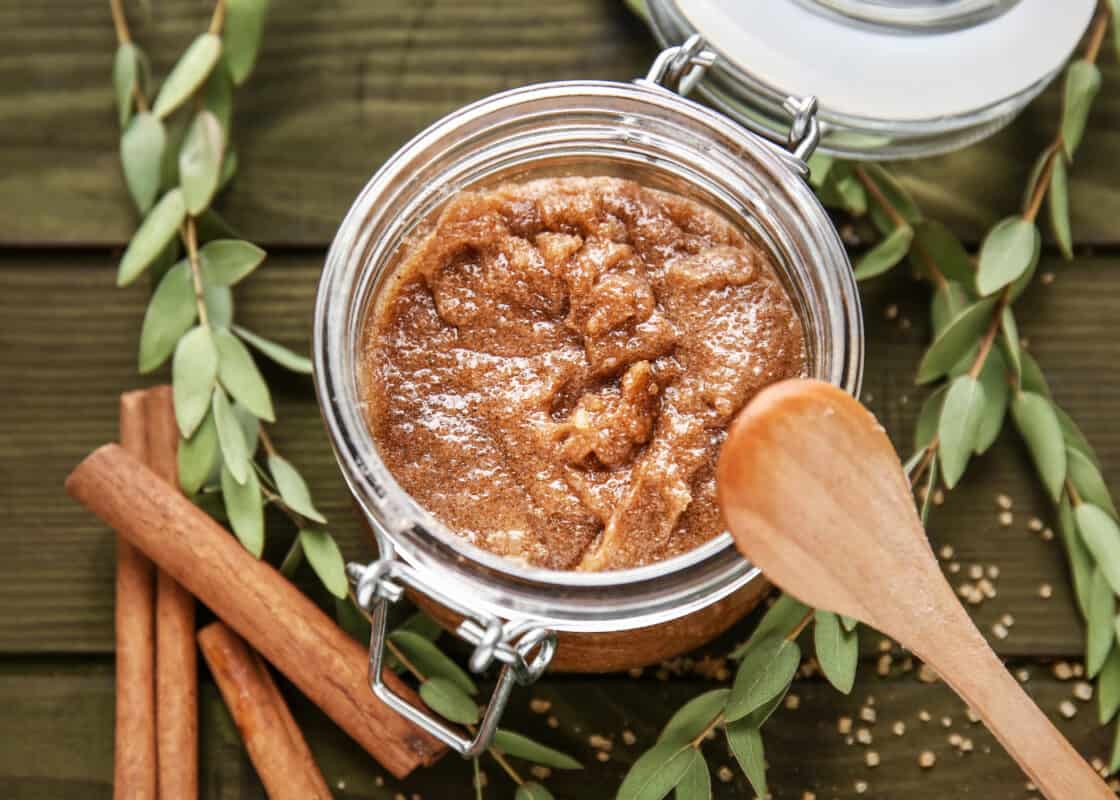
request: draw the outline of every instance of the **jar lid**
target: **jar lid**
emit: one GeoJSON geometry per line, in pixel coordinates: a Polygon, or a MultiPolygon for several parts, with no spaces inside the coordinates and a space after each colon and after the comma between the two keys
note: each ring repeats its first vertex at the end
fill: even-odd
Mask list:
{"type": "Polygon", "coordinates": [[[965,146],[1001,128],[1057,75],[1089,23],[1096,0],[847,0],[649,0],[650,25],[663,44],[676,44],[698,32],[718,57],[695,91],[746,126],[771,137],[784,135],[789,120],[780,105],[787,96],[817,96],[824,152],[864,158],[891,158],[930,154],[965,146]]]}

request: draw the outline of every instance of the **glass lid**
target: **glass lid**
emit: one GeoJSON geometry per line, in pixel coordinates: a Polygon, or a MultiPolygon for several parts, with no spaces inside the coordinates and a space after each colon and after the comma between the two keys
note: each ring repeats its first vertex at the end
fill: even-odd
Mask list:
{"type": "Polygon", "coordinates": [[[815,95],[819,101],[823,152],[865,158],[893,158],[932,154],[968,145],[1005,125],[1057,75],[1090,21],[1096,0],[765,0],[648,0],[650,26],[663,45],[678,44],[698,32],[719,58],[695,89],[702,97],[747,126],[772,138],[783,136],[789,122],[781,102],[788,96],[815,95]]]}

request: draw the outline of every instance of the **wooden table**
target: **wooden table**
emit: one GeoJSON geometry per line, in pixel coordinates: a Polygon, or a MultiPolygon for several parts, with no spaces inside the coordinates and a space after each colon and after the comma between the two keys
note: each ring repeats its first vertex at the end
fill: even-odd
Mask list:
{"type": "MultiPolygon", "coordinates": [[[[0,569],[0,797],[100,799],[111,795],[113,689],[112,582],[112,535],[62,494],[62,477],[91,448],[116,436],[116,395],[141,384],[134,358],[147,288],[114,289],[115,262],[136,221],[120,178],[109,73],[115,41],[104,2],[47,0],[0,7],[0,375],[0,504],[4,543],[0,569]]],[[[238,292],[239,312],[249,326],[299,349],[307,349],[311,308],[325,247],[353,196],[382,161],[425,124],[466,102],[507,87],[560,78],[627,79],[642,73],[655,51],[647,32],[621,6],[608,0],[497,1],[335,0],[313,3],[276,0],[257,72],[238,97],[235,134],[242,170],[220,209],[243,234],[269,248],[270,262],[238,292]]],[[[799,708],[781,711],[765,729],[775,797],[855,797],[857,780],[873,798],[1028,798],[1023,776],[947,690],[894,668],[888,678],[876,674],[880,636],[864,631],[865,660],[853,696],[843,698],[818,679],[798,682],[799,708]],[[879,721],[870,727],[883,764],[867,768],[866,747],[844,743],[836,718],[855,715],[872,696],[879,721]],[[973,739],[976,752],[957,756],[946,740],[953,731],[973,739]],[[926,748],[939,755],[935,769],[919,770],[916,754],[926,748]],[[896,719],[908,726],[901,739],[889,733],[896,719]]],[[[1120,428],[1112,418],[1120,392],[1116,307],[1120,304],[1120,73],[1111,54],[1104,56],[1105,86],[1073,173],[1072,193],[1078,258],[1065,264],[1048,245],[1041,270],[1056,274],[1052,285],[1035,285],[1020,303],[1019,321],[1061,402],[1085,428],[1111,476],[1120,471],[1120,428]]],[[[1010,635],[993,643],[1015,668],[1030,674],[1027,688],[1052,715],[1074,686],[1053,676],[1050,662],[1079,659],[1084,642],[1059,545],[1027,530],[1032,515],[1052,522],[1021,445],[1009,431],[932,516],[934,546],[950,545],[961,565],[998,566],[998,595],[975,613],[986,632],[1005,613],[1015,618],[1010,635]],[[1014,523],[1001,527],[994,498],[1002,492],[1014,499],[1014,523]],[[1054,587],[1051,600],[1038,596],[1043,583],[1054,587]]],[[[609,798],[638,751],[648,746],[673,708],[713,684],[691,674],[660,680],[652,668],[640,678],[550,676],[515,697],[511,717],[518,728],[581,757],[586,771],[555,775],[548,783],[560,797],[609,798]],[[608,762],[599,763],[587,739],[593,733],[616,737],[608,762]],[[530,696],[551,699],[558,729],[527,709],[530,696]],[[637,746],[621,743],[623,728],[637,734],[637,746]]],[[[994,220],[1016,209],[1029,165],[1054,126],[1059,100],[1050,90],[1009,130],[965,152],[899,167],[929,215],[943,219],[972,243],[994,220]]],[[[868,332],[866,396],[904,450],[923,394],[911,381],[927,334],[925,290],[900,273],[864,288],[868,332]]],[[[384,773],[294,691],[288,693],[322,768],[340,797],[469,797],[469,765],[453,757],[400,785],[384,773]]],[[[309,383],[271,372],[280,410],[274,438],[308,474],[348,557],[369,556],[326,442],[309,383]]],[[[202,691],[202,786],[208,799],[264,796],[215,688],[206,678],[202,691]]],[[[181,0],[129,8],[136,37],[153,56],[157,75],[205,23],[210,4],[181,0]]],[[[1077,703],[1077,716],[1059,723],[1086,755],[1107,757],[1113,732],[1097,728],[1095,704],[1077,703]]],[[[512,797],[512,784],[490,762],[488,797],[512,797]]],[[[750,797],[737,768],[730,783],[715,781],[718,797],[750,797]]],[[[719,654],[751,629],[747,620],[705,652],[719,654]]],[[[733,763],[720,744],[706,748],[714,770],[733,763]]],[[[288,533],[276,527],[271,547],[283,550],[288,533]]]]}

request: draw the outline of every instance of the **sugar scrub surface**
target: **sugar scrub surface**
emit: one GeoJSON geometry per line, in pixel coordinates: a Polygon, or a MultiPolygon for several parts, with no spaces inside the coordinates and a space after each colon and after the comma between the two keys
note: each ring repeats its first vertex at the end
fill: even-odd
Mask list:
{"type": "Polygon", "coordinates": [[[715,498],[714,466],[727,426],[737,411],[765,385],[806,373],[803,328],[765,250],[718,215],[693,201],[620,178],[548,178],[454,197],[428,227],[405,248],[400,266],[366,319],[358,378],[369,428],[385,462],[405,491],[455,532],[485,549],[529,564],[557,569],[604,570],[647,564],[689,550],[724,530],[715,498]]]}

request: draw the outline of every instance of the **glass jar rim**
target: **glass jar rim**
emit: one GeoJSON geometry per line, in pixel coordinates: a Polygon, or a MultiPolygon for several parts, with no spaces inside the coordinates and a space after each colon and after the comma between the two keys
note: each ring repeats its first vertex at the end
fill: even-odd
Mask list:
{"type": "MultiPolygon", "coordinates": [[[[624,102],[681,120],[733,145],[783,191],[795,210],[810,220],[825,262],[815,267],[829,270],[843,334],[834,344],[839,353],[830,379],[857,395],[862,377],[863,340],[859,298],[845,252],[833,225],[806,183],[790,163],[790,155],[712,110],[666,90],[652,86],[601,81],[568,81],[533,85],[492,95],[449,114],[416,136],[385,163],[363,188],[344,220],[329,251],[316,302],[313,351],[316,387],[326,426],[347,483],[379,535],[388,539],[399,553],[419,571],[476,597],[479,605],[503,617],[530,616],[560,630],[615,630],[656,624],[710,605],[758,576],[758,570],[740,557],[726,532],[685,554],[641,567],[607,572],[573,572],[525,566],[472,545],[442,526],[403,490],[380,461],[356,403],[354,370],[347,360],[347,349],[353,345],[353,308],[338,312],[334,305],[348,296],[371,269],[368,248],[377,248],[370,231],[392,202],[403,190],[398,183],[415,190],[419,175],[454,141],[489,132],[488,121],[547,103],[591,110],[608,102],[624,102]],[[610,613],[582,607],[592,600],[614,601],[610,613]]],[[[396,230],[407,223],[396,220],[396,230]]]]}

